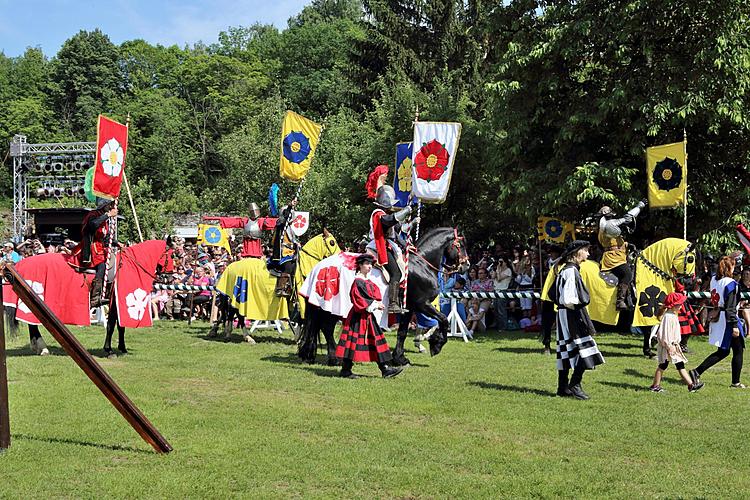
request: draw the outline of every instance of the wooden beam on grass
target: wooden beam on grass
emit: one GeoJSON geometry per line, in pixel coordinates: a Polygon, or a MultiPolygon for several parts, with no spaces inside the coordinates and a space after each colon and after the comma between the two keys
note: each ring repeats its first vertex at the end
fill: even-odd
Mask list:
{"type": "Polygon", "coordinates": [[[172,447],[147,418],[132,402],[112,379],[60,320],[28,285],[10,263],[3,263],[2,272],[5,282],[10,284],[17,295],[68,354],[128,422],[138,434],[158,452],[167,453],[171,451],[172,447]]]}

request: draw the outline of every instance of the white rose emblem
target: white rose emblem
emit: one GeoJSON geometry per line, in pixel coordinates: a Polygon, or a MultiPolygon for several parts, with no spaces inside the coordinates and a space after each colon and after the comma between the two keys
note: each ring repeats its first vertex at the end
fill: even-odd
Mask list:
{"type": "MultiPolygon", "coordinates": [[[[40,298],[42,300],[44,300],[44,289],[43,284],[35,281],[26,280],[27,283],[32,289],[40,298]]],[[[18,308],[22,311],[26,313],[31,313],[30,309],[28,308],[24,302],[19,299],[18,308]]]]}
{"type": "Polygon", "coordinates": [[[149,294],[145,290],[138,288],[134,291],[126,296],[126,300],[127,310],[130,317],[134,320],[139,321],[143,318],[145,311],[149,304],[150,300],[149,294]]]}
{"type": "Polygon", "coordinates": [[[119,175],[122,169],[122,164],[124,160],[124,153],[119,143],[115,138],[111,138],[105,143],[100,152],[100,160],[102,164],[102,169],[107,175],[115,177],[119,175]]]}

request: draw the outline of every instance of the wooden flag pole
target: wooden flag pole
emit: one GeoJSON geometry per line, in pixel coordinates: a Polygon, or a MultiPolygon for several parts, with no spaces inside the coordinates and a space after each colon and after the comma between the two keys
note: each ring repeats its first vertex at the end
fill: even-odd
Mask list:
{"type": "MultiPolygon", "coordinates": [[[[4,320],[0,319],[0,453],[6,450],[10,447],[11,441],[9,419],[9,399],[7,373],[6,353],[4,320]]],[[[2,285],[0,282],[0,304],[2,301],[2,285]]]]}
{"type": "Polygon", "coordinates": [[[171,451],[172,447],[153,425],[95,360],[80,342],[39,297],[16,271],[11,263],[1,263],[0,268],[4,281],[10,284],[18,296],[27,306],[71,358],[83,371],[140,436],[158,452],[167,453],[171,451]]]}
{"type": "MultiPolygon", "coordinates": [[[[125,183],[127,194],[128,194],[129,202],[136,226],[140,241],[140,243],[144,241],[143,235],[140,226],[139,221],[135,207],[132,195],[127,177],[125,172],[123,169],[123,179],[125,183]]],[[[129,130],[130,113],[128,113],[126,121],[126,126],[129,130]]]]}
{"type": "Polygon", "coordinates": [[[687,229],[688,191],[687,161],[688,157],[687,152],[687,139],[686,130],[687,129],[683,128],[683,137],[684,155],[685,182],[685,186],[683,212],[683,239],[687,241],[687,229]]]}

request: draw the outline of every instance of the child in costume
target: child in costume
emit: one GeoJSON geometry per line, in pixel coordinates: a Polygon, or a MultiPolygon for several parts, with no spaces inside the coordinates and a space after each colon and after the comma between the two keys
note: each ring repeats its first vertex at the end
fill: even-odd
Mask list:
{"type": "Polygon", "coordinates": [[[656,336],[658,341],[657,358],[658,363],[653,382],[650,388],[651,392],[664,392],[661,383],[662,376],[670,361],[674,363],[681,377],[688,387],[689,392],[695,392],[703,387],[704,383],[699,381],[694,383],[684,366],[687,360],[680,346],[681,336],[680,321],[678,315],[687,297],[682,293],[674,292],[669,294],[665,300],[663,307],[666,311],[663,315],[657,329],[656,336]]]}
{"type": "Polygon", "coordinates": [[[342,332],[336,351],[336,357],[342,359],[341,377],[355,379],[359,377],[352,373],[353,362],[377,362],[384,378],[390,378],[399,374],[403,368],[387,366],[392,359],[391,351],[373,312],[384,309],[380,290],[376,284],[368,279],[369,274],[375,259],[373,255],[367,253],[359,255],[356,259],[358,271],[350,292],[352,308],[343,325],[342,332]]]}

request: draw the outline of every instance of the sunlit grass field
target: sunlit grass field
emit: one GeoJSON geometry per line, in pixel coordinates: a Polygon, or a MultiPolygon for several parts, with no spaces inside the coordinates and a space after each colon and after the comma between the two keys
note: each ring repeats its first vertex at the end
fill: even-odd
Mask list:
{"type": "MultiPolygon", "coordinates": [[[[528,334],[489,332],[469,344],[452,338],[438,357],[415,353],[411,339],[407,343],[412,366],[396,379],[382,380],[375,364],[354,367],[360,380],[339,379],[335,368],[298,362],[290,334],[257,333],[257,345],[206,338],[207,323],[159,322],[154,328],[127,332],[131,354],[111,360],[97,359],[172,444],[174,452],[158,456],[127,424],[76,365],[45,335],[53,354],[47,357],[31,356],[25,331],[8,345],[12,448],[0,456],[0,496],[6,498],[110,497],[401,498],[620,497],[747,497],[750,493],[750,440],[746,436],[750,392],[730,389],[729,359],[704,374],[705,389],[690,395],[672,368],[666,373],[664,395],[647,391],[656,363],[641,356],[639,338],[603,333],[597,338],[607,363],[585,376],[584,387],[591,401],[554,398],[556,379],[554,356],[543,356],[538,340],[528,334]]],[[[72,330],[94,355],[102,356],[103,329],[94,327],[72,330]]],[[[694,367],[712,350],[703,339],[692,339],[689,367],[694,367]]]]}

